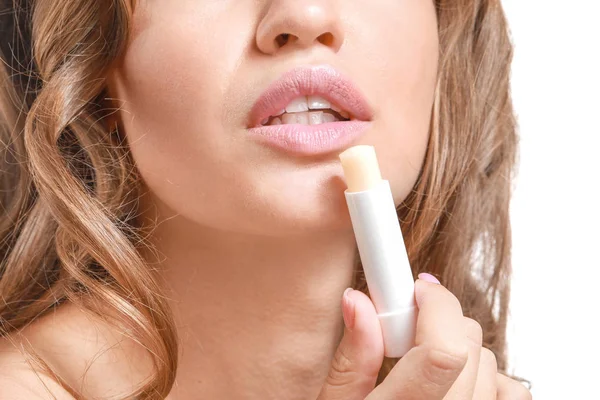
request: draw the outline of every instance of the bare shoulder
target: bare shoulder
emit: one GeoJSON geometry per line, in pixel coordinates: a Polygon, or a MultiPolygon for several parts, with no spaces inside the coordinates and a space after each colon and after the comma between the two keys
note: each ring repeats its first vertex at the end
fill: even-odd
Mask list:
{"type": "Polygon", "coordinates": [[[37,374],[30,370],[27,370],[23,359],[19,360],[6,360],[3,356],[0,362],[0,399],[23,400],[47,400],[72,400],[76,399],[53,380],[44,375],[37,374]]]}
{"type": "Polygon", "coordinates": [[[35,370],[35,363],[31,362],[26,354],[28,347],[72,388],[85,397],[107,397],[123,395],[131,392],[150,375],[152,368],[151,361],[146,351],[139,345],[122,334],[115,327],[72,304],[67,303],[59,307],[56,311],[41,318],[26,328],[18,335],[0,339],[0,399],[74,399],[71,395],[49,376],[35,370]]]}
{"type": "Polygon", "coordinates": [[[22,344],[12,338],[0,338],[0,399],[22,400],[45,399],[70,400],[74,399],[69,392],[62,388],[58,383],[42,372],[36,371],[22,348],[22,344]]]}

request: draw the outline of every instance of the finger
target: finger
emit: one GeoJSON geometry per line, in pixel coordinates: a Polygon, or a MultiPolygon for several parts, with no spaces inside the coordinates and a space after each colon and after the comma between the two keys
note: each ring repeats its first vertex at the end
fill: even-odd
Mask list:
{"type": "Polygon", "coordinates": [[[479,400],[497,400],[497,361],[493,352],[486,348],[482,348],[480,358],[478,373],[473,398],[479,400]]]}
{"type": "Polygon", "coordinates": [[[498,373],[497,376],[497,400],[532,400],[532,395],[530,391],[521,383],[510,378],[502,374],[498,373]]]}
{"type": "Polygon", "coordinates": [[[441,285],[431,283],[418,279],[415,284],[415,295],[419,309],[416,336],[416,345],[395,365],[386,378],[366,399],[373,400],[394,400],[400,398],[404,400],[432,400],[443,399],[465,366],[468,358],[468,340],[465,333],[464,321],[461,307],[456,297],[441,285]]]}
{"type": "Polygon", "coordinates": [[[481,325],[476,321],[470,318],[464,317],[464,324],[466,335],[469,340],[469,349],[468,360],[463,370],[449,391],[444,400],[456,400],[473,399],[473,396],[477,379],[478,372],[482,347],[482,340],[483,334],[481,325]]]}
{"type": "Polygon", "coordinates": [[[350,290],[342,301],[342,307],[346,312],[345,319],[349,320],[350,330],[347,325],[344,329],[344,335],[334,356],[330,370],[325,383],[319,395],[318,400],[363,400],[372,391],[375,386],[378,374],[384,358],[384,348],[381,330],[375,308],[368,296],[358,290],[350,290]]]}

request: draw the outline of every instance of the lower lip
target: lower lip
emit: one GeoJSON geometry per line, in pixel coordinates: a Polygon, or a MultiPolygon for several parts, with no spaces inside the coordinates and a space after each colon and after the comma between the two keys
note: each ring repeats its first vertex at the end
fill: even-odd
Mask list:
{"type": "Polygon", "coordinates": [[[260,143],[288,153],[305,156],[318,155],[332,152],[341,151],[349,147],[366,132],[371,123],[367,121],[340,121],[315,125],[289,124],[285,124],[270,126],[264,126],[247,129],[251,136],[260,143]]]}

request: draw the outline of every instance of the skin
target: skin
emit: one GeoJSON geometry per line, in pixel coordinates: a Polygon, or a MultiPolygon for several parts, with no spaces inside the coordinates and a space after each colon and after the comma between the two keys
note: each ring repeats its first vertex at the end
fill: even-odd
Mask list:
{"type": "MultiPolygon", "coordinates": [[[[337,154],[302,159],[277,152],[249,140],[244,127],[251,107],[263,90],[283,73],[299,65],[331,65],[353,80],[373,109],[372,127],[359,143],[375,145],[383,176],[390,181],[397,204],[404,200],[415,183],[426,149],[438,58],[438,36],[434,6],[430,1],[251,0],[219,1],[141,1],[133,18],[133,33],[126,53],[108,79],[111,96],[119,101],[118,125],[128,138],[134,157],[148,190],[141,200],[140,222],[157,219],[161,222],[151,237],[161,257],[145,256],[160,269],[175,316],[181,343],[180,367],[170,400],[206,398],[297,399],[469,399],[495,399],[503,386],[508,393],[519,385],[496,377],[495,363],[481,347],[480,328],[463,318],[457,299],[440,285],[417,281],[417,294],[420,307],[418,344],[398,365],[388,379],[374,391],[375,377],[383,359],[383,345],[375,311],[369,298],[358,291],[350,292],[351,301],[339,302],[343,291],[351,284],[355,243],[343,195],[344,184],[337,154]],[[354,328],[343,328],[342,309],[353,314],[354,328]],[[276,36],[289,32],[291,41],[279,49],[275,44],[276,36]],[[331,39],[321,43],[322,34],[331,39]]],[[[95,360],[87,374],[85,389],[89,396],[104,396],[128,390],[149,373],[149,364],[143,350],[110,327],[68,304],[36,322],[22,334],[72,385],[80,385],[83,368],[95,360]]],[[[24,399],[47,396],[18,353],[5,341],[0,361],[0,393],[24,399]]],[[[70,398],[49,381],[57,398],[70,398]]]]}

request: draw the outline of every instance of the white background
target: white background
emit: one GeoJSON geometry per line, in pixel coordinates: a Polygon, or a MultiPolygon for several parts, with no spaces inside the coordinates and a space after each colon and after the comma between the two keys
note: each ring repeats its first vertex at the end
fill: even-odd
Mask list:
{"type": "Polygon", "coordinates": [[[520,126],[521,147],[520,166],[511,208],[513,228],[513,269],[512,318],[508,331],[509,353],[514,372],[532,381],[534,399],[553,400],[600,399],[600,262],[600,122],[600,0],[503,0],[515,46],[513,69],[513,98],[520,126]]]}

